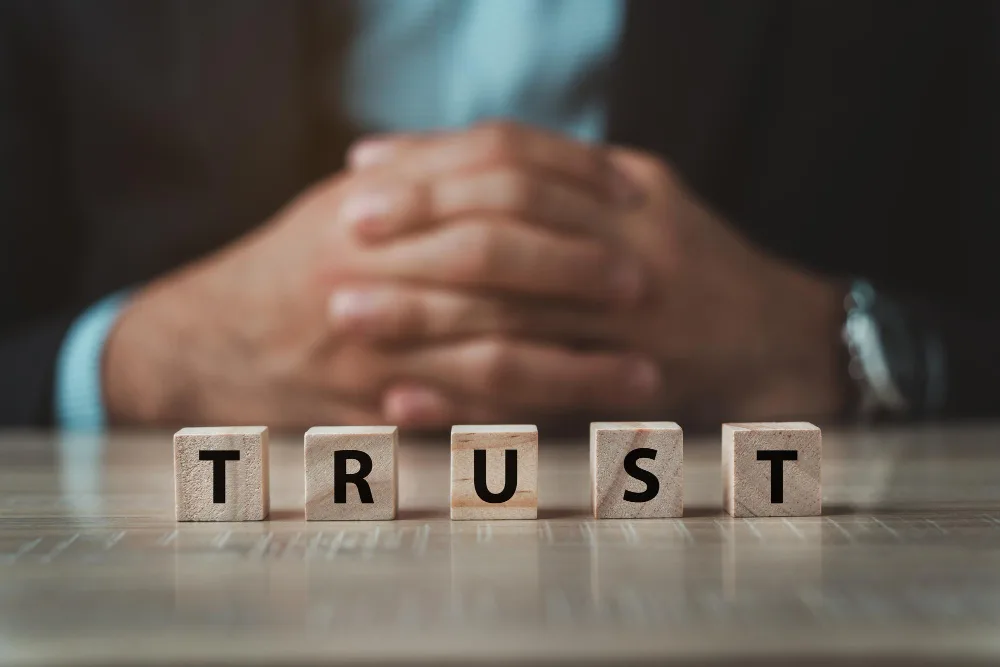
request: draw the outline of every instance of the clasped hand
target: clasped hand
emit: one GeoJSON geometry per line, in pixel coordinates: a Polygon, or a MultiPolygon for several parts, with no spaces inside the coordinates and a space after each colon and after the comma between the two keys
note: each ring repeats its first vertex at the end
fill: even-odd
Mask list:
{"type": "Polygon", "coordinates": [[[663,160],[639,152],[586,144],[523,126],[493,122],[461,132],[371,137],[352,148],[347,170],[313,186],[261,228],[219,252],[157,281],[138,294],[111,335],[106,355],[105,390],[111,416],[118,422],[259,423],[282,427],[329,423],[391,423],[406,427],[437,428],[456,423],[544,421],[571,414],[603,418],[743,418],[827,415],[840,408],[836,346],[840,295],[835,284],[777,260],[752,246],[702,204],[663,160]]]}

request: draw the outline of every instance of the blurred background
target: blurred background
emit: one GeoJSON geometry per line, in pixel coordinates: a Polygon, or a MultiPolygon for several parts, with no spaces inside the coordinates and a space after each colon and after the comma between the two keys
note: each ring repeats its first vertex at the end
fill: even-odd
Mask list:
{"type": "Polygon", "coordinates": [[[529,421],[573,428],[591,419],[658,418],[711,426],[728,419],[911,420],[987,417],[995,414],[1000,322],[990,233],[998,215],[998,4],[989,1],[463,0],[45,2],[8,0],[0,9],[0,424],[96,431],[112,426],[255,423],[294,429],[315,424],[387,423],[434,431],[456,423],[529,421]]]}

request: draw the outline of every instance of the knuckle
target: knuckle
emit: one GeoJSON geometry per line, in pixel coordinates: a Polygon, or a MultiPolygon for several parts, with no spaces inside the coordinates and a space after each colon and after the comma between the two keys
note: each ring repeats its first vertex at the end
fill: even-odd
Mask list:
{"type": "Polygon", "coordinates": [[[567,270],[574,276],[573,280],[582,287],[599,294],[607,288],[609,279],[617,269],[621,261],[615,251],[600,244],[588,242],[580,247],[577,258],[569,257],[567,270]]]}
{"type": "Polygon", "coordinates": [[[470,330],[470,326],[480,321],[478,312],[470,297],[452,293],[446,295],[442,294],[429,303],[425,311],[426,327],[424,328],[427,336],[455,336],[470,330]]]}
{"type": "Polygon", "coordinates": [[[659,188],[674,188],[680,183],[680,177],[670,162],[660,157],[645,153],[630,151],[628,155],[631,168],[635,170],[641,180],[660,184],[659,188]]]}
{"type": "Polygon", "coordinates": [[[419,306],[419,302],[406,295],[396,288],[385,288],[380,298],[381,307],[379,314],[383,320],[384,333],[389,336],[400,338],[408,335],[420,333],[423,326],[423,318],[419,306]]]}
{"type": "Polygon", "coordinates": [[[596,268],[602,275],[606,275],[620,260],[620,253],[604,244],[587,241],[581,251],[583,256],[581,259],[596,268]]]}
{"type": "Polygon", "coordinates": [[[321,380],[327,390],[343,391],[349,388],[352,393],[359,397],[376,396],[385,379],[385,365],[381,356],[370,346],[358,343],[339,346],[336,352],[330,356],[328,363],[319,365],[323,370],[321,380]]]}
{"type": "Polygon", "coordinates": [[[514,123],[498,121],[482,124],[476,131],[476,137],[479,150],[484,161],[494,163],[506,163],[515,161],[520,152],[521,134],[514,123]]]}
{"type": "Polygon", "coordinates": [[[664,181],[673,185],[677,183],[678,177],[674,169],[667,161],[650,156],[643,161],[647,169],[654,179],[664,181]]]}
{"type": "Polygon", "coordinates": [[[602,183],[606,181],[613,168],[611,161],[605,152],[595,148],[584,151],[581,157],[581,167],[585,174],[589,174],[594,183],[602,183]]]}
{"type": "Polygon", "coordinates": [[[406,322],[400,333],[400,337],[411,336],[418,338],[432,337],[436,329],[435,323],[439,320],[444,320],[435,310],[430,300],[424,296],[415,296],[410,299],[405,307],[407,314],[406,322]]]}
{"type": "Polygon", "coordinates": [[[526,333],[533,328],[538,329],[544,329],[544,316],[533,318],[522,308],[517,308],[498,305],[492,308],[488,316],[483,317],[495,330],[508,335],[513,335],[526,333]]]}
{"type": "Polygon", "coordinates": [[[620,375],[615,364],[603,362],[598,355],[581,354],[576,360],[576,372],[564,380],[563,394],[572,404],[584,406],[600,405],[621,396],[619,379],[620,375]]]}
{"type": "Polygon", "coordinates": [[[330,262],[328,258],[338,256],[342,251],[344,244],[339,235],[329,234],[320,237],[303,259],[301,266],[302,275],[307,288],[314,293],[322,293],[328,289],[349,281],[354,273],[350,263],[330,262]]]}
{"type": "Polygon", "coordinates": [[[495,120],[488,120],[481,123],[477,126],[477,130],[487,135],[495,137],[499,139],[511,139],[520,133],[518,124],[507,120],[497,119],[495,120]]]}
{"type": "Polygon", "coordinates": [[[403,187],[399,194],[398,204],[401,216],[408,221],[418,220],[432,217],[440,213],[441,204],[438,199],[437,193],[434,187],[427,183],[417,183],[403,187]]]}
{"type": "Polygon", "coordinates": [[[478,344],[477,356],[478,360],[480,381],[485,392],[490,395],[502,394],[509,390],[511,386],[515,367],[513,346],[510,342],[498,337],[493,337],[485,340],[478,344]]]}
{"type": "Polygon", "coordinates": [[[531,210],[538,202],[541,196],[540,187],[537,181],[530,178],[522,171],[514,169],[508,169],[500,173],[500,192],[507,209],[513,212],[531,210]]]}
{"type": "Polygon", "coordinates": [[[450,253],[451,263],[448,278],[461,281],[474,281],[489,274],[496,262],[499,243],[499,233],[493,226],[473,224],[469,224],[456,229],[456,241],[454,252],[450,253]]]}

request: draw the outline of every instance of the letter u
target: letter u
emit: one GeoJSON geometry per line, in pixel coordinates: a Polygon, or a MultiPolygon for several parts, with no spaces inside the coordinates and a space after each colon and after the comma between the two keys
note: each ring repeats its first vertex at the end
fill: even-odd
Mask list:
{"type": "Polygon", "coordinates": [[[504,449],[505,469],[504,484],[502,490],[498,493],[492,493],[489,489],[487,483],[487,465],[486,450],[477,448],[474,452],[474,487],[479,498],[485,502],[496,504],[503,503],[511,499],[517,490],[517,449],[504,449]]]}

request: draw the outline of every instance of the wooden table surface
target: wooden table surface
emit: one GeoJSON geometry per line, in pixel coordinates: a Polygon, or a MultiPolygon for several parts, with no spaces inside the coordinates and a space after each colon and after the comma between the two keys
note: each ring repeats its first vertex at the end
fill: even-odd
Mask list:
{"type": "Polygon", "coordinates": [[[272,519],[263,523],[177,524],[173,519],[171,433],[115,433],[105,437],[23,432],[0,432],[0,664],[176,664],[194,661],[227,664],[338,664],[376,660],[425,663],[658,661],[665,658],[697,664],[834,664],[862,657],[885,664],[956,664],[960,660],[1000,661],[1000,426],[943,427],[824,433],[824,516],[798,519],[732,519],[721,513],[720,438],[688,438],[685,447],[685,519],[596,521],[588,517],[587,443],[541,438],[539,521],[449,522],[447,441],[401,441],[400,521],[375,523],[304,522],[301,438],[274,438],[271,455],[272,519]]]}

